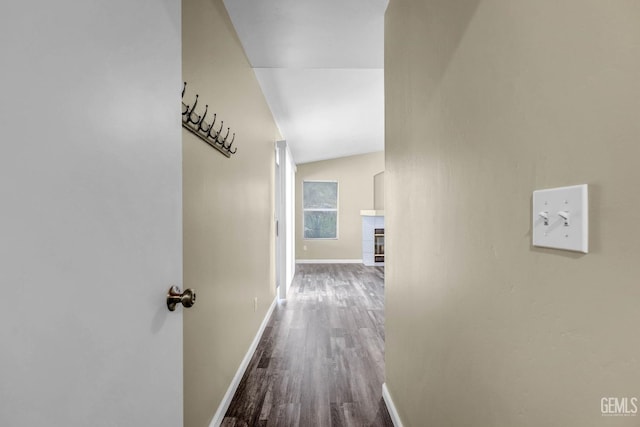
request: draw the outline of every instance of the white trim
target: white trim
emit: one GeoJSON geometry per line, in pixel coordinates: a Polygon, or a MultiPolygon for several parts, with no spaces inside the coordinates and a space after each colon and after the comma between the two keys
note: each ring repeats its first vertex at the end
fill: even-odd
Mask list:
{"type": "Polygon", "coordinates": [[[362,259],[296,259],[296,264],[362,264],[362,259]]]}
{"type": "Polygon", "coordinates": [[[209,427],[218,427],[220,426],[243,376],[256,350],[264,331],[275,308],[278,300],[277,295],[268,310],[248,350],[228,388],[210,423],[209,427]]]}
{"type": "Polygon", "coordinates": [[[295,165],[288,145],[285,140],[276,142],[277,152],[280,159],[280,165],[276,167],[275,203],[276,219],[278,223],[278,232],[276,238],[276,274],[279,300],[285,299],[291,284],[295,270],[295,214],[295,165]]]}
{"type": "Polygon", "coordinates": [[[386,383],[383,383],[382,388],[382,396],[387,408],[394,426],[397,427],[403,427],[403,425],[394,403],[388,390],[386,383]]]}
{"type": "Polygon", "coordinates": [[[275,245],[275,259],[277,296],[280,300],[286,297],[286,261],[283,259],[286,258],[286,213],[285,204],[286,193],[285,189],[286,185],[286,179],[285,175],[286,167],[286,154],[285,149],[286,145],[286,141],[276,141],[276,147],[277,161],[275,167],[276,171],[275,182],[275,218],[276,222],[275,245]]]}

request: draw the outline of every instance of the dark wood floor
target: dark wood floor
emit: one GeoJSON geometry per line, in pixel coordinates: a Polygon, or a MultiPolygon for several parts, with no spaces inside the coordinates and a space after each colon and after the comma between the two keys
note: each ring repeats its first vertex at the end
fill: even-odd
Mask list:
{"type": "Polygon", "coordinates": [[[393,426],[381,396],[381,388],[384,378],[384,319],[383,315],[384,271],[381,267],[368,267],[358,264],[302,264],[297,267],[296,275],[287,300],[276,307],[255,354],[244,376],[222,423],[223,427],[240,426],[334,426],[393,426]]]}

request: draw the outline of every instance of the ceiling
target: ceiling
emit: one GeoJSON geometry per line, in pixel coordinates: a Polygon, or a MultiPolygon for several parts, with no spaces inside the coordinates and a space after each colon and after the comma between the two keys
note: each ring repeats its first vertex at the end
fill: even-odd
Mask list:
{"type": "Polygon", "coordinates": [[[384,13],[389,0],[223,0],[284,139],[288,142],[294,159],[297,164],[384,150],[384,78],[383,73],[384,13]]]}

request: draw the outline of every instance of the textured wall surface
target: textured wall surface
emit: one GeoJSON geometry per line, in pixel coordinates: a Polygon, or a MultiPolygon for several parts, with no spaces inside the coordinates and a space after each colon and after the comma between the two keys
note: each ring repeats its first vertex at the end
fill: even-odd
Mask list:
{"type": "Polygon", "coordinates": [[[184,357],[185,427],[199,427],[208,425],[275,296],[274,245],[274,143],[280,136],[253,72],[249,65],[221,0],[184,0],[183,5],[183,77],[188,83],[185,99],[190,103],[196,92],[200,95],[199,106],[208,103],[210,112],[215,112],[236,135],[237,154],[228,159],[187,131],[183,129],[184,209],[184,286],[196,288],[198,304],[184,313],[184,357]],[[258,310],[254,312],[254,297],[258,297],[258,310]]]}
{"type": "Polygon", "coordinates": [[[640,199],[637,194],[640,123],[640,2],[627,0],[526,1],[522,0],[392,0],[386,15],[385,67],[386,101],[386,380],[405,426],[637,426],[638,417],[602,418],[599,399],[606,396],[640,397],[640,340],[636,337],[640,318],[640,243],[640,199]],[[590,253],[586,255],[531,247],[531,194],[534,189],[589,183],[590,187],[590,253]]]}
{"type": "Polygon", "coordinates": [[[380,172],[374,176],[374,210],[384,210],[384,172],[380,172]]]}

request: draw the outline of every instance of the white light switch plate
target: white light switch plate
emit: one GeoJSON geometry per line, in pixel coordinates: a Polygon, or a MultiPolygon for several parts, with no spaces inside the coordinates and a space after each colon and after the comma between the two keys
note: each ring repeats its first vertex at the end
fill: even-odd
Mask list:
{"type": "Polygon", "coordinates": [[[532,237],[534,246],[553,248],[588,253],[588,184],[578,185],[533,191],[533,212],[532,237]]]}

